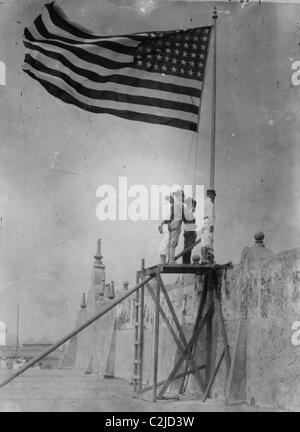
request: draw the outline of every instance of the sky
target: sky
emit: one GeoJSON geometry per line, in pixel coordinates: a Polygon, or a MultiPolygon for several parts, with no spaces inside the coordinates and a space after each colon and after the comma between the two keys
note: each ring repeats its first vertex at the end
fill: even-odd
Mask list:
{"type": "MultiPolygon", "coordinates": [[[[0,87],[0,215],[3,219],[1,237],[0,262],[0,320],[5,322],[11,334],[15,332],[16,303],[20,303],[22,329],[20,338],[48,336],[51,340],[73,327],[83,291],[88,293],[97,238],[102,238],[102,251],[108,282],[128,280],[133,283],[142,257],[148,266],[157,263],[160,238],[155,221],[99,221],[96,216],[97,199],[96,190],[102,183],[117,186],[120,176],[128,177],[128,185],[141,184],[149,188],[153,184],[188,184],[193,183],[197,137],[194,133],[169,127],[132,122],[108,115],[95,115],[64,104],[50,95],[37,83],[23,73],[21,69],[25,52],[22,42],[24,27],[30,25],[40,12],[44,2],[40,0],[6,0],[0,4],[0,60],[6,63],[6,85],[0,87]]],[[[238,262],[243,248],[253,244],[254,231],[261,230],[266,234],[265,243],[276,253],[299,246],[300,183],[299,166],[299,112],[300,88],[291,83],[292,63],[300,59],[300,5],[290,3],[250,2],[246,7],[237,2],[187,2],[140,0],[132,1],[64,0],[59,2],[65,13],[71,20],[90,30],[104,35],[132,33],[141,31],[183,29],[211,24],[212,7],[216,5],[219,11],[218,30],[217,99],[216,206],[215,249],[217,262],[238,262]]],[[[209,178],[211,101],[211,57],[207,71],[201,114],[197,183],[208,187],[209,178]]]]}

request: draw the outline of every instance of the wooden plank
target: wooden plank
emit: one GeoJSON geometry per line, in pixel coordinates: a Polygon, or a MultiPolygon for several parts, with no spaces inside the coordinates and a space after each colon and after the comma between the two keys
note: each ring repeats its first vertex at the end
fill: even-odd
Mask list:
{"type": "MultiPolygon", "coordinates": [[[[168,273],[181,274],[185,273],[190,274],[196,274],[201,275],[205,274],[208,270],[225,269],[232,268],[232,263],[220,264],[179,264],[166,264],[165,265],[159,264],[161,268],[161,273],[168,273]]],[[[145,274],[155,276],[157,269],[158,265],[157,265],[146,268],[145,270],[145,274]]]]}

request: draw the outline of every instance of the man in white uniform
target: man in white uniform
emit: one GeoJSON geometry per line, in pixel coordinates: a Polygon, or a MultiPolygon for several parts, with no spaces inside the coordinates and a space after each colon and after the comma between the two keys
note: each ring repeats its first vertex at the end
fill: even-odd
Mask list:
{"type": "Polygon", "coordinates": [[[214,201],[215,203],[216,192],[210,188],[207,192],[207,196],[205,200],[204,207],[204,220],[203,225],[201,231],[201,263],[206,264],[204,263],[209,263],[213,264],[214,262],[213,237],[215,220],[214,201]]]}

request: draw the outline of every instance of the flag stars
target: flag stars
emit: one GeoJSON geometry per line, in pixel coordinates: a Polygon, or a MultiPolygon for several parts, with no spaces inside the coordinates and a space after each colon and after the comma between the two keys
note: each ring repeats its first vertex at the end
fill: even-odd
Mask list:
{"type": "Polygon", "coordinates": [[[171,75],[175,75],[189,79],[198,79],[202,81],[207,53],[210,28],[201,28],[185,31],[180,30],[169,32],[156,32],[148,33],[148,37],[137,48],[135,58],[135,63],[136,67],[143,69],[149,73],[154,72],[161,74],[164,76],[171,75]]]}

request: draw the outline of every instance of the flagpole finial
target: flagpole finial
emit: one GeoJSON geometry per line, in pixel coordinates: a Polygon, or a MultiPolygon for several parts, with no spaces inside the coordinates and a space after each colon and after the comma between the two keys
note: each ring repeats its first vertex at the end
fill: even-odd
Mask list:
{"type": "Polygon", "coordinates": [[[218,15],[217,8],[215,5],[213,13],[213,17],[212,17],[215,21],[218,17],[218,15]]]}

